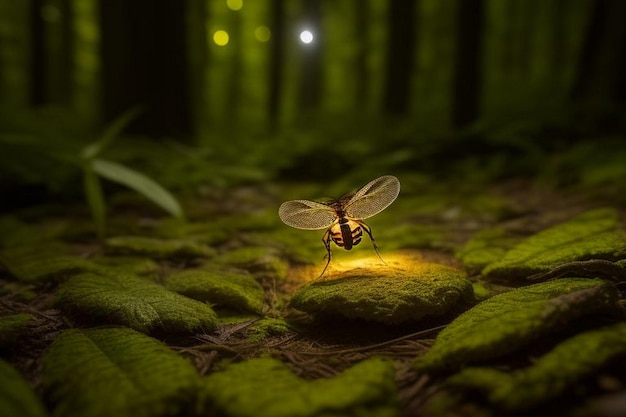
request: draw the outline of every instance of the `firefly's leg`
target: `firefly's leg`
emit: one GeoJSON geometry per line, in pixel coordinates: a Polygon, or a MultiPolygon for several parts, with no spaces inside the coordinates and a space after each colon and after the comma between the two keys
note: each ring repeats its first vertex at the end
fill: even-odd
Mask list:
{"type": "Polygon", "coordinates": [[[368,235],[369,236],[374,248],[377,255],[381,261],[382,263],[386,265],[386,263],[382,258],[378,250],[375,240],[372,235],[371,228],[363,222],[357,222],[368,235]]]}
{"type": "Polygon", "coordinates": [[[331,235],[330,228],[329,228],[324,235],[322,239],[323,242],[327,251],[327,255],[324,257],[327,258],[327,262],[323,270],[318,278],[318,279],[322,277],[328,267],[331,260],[331,248],[330,250],[331,235]]]}

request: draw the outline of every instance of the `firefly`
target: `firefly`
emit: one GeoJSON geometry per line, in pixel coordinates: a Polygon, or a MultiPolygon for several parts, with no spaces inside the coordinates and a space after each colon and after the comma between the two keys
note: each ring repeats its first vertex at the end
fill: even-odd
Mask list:
{"type": "Polygon", "coordinates": [[[363,220],[378,214],[394,202],[400,192],[400,182],[395,176],[387,175],[373,180],[356,191],[347,194],[336,200],[324,203],[307,200],[293,200],[285,202],[280,206],[278,214],[282,221],[289,226],[304,230],[318,230],[326,228],[326,233],[321,237],[327,252],[327,262],[320,276],[322,277],[331,261],[331,241],[346,250],[350,250],[362,241],[363,230],[367,233],[378,256],[382,260],[370,227],[363,220]]]}

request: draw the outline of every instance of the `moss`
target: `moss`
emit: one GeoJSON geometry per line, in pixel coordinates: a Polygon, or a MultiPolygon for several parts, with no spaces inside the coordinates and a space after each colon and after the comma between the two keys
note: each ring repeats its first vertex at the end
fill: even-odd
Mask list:
{"type": "Polygon", "coordinates": [[[43,381],[46,395],[56,416],[107,417],[111,416],[146,417],[172,415],[187,415],[183,412],[194,403],[200,378],[191,363],[179,356],[157,340],[127,328],[103,328],[82,330],[74,329],[64,331],[54,342],[44,358],[43,381]]]}
{"type": "Polygon", "coordinates": [[[451,323],[439,334],[430,350],[416,361],[417,368],[423,371],[435,372],[454,369],[466,364],[498,358],[518,350],[539,338],[573,323],[581,317],[616,310],[618,296],[616,287],[601,280],[570,278],[537,284],[503,293],[492,297],[462,314],[451,323]]]}
{"type": "Polygon", "coordinates": [[[507,252],[503,258],[486,266],[482,272],[487,279],[494,280],[507,280],[522,279],[534,274],[548,271],[564,263],[590,259],[616,260],[626,257],[626,231],[618,228],[618,216],[614,209],[599,209],[584,213],[567,222],[559,224],[536,234],[524,240],[507,252]]]}
{"type": "Polygon", "coordinates": [[[204,270],[198,269],[191,269],[175,273],[166,277],[164,285],[170,290],[201,301],[217,305],[260,314],[263,310],[264,292],[260,284],[249,273],[235,272],[223,269],[204,270]]]}
{"type": "Polygon", "coordinates": [[[145,333],[158,330],[177,332],[208,331],[214,329],[217,323],[216,314],[208,305],[172,292],[157,284],[129,274],[113,273],[102,275],[91,273],[84,273],[72,277],[60,286],[57,293],[59,306],[68,313],[105,323],[121,324],[145,333]]]}
{"type": "Polygon", "coordinates": [[[265,317],[254,322],[248,329],[249,339],[252,341],[260,341],[271,336],[279,336],[285,334],[290,331],[290,326],[284,319],[280,318],[265,317]]]}
{"type": "Polygon", "coordinates": [[[36,417],[44,417],[48,415],[41,402],[35,394],[21,374],[5,361],[0,359],[0,390],[0,412],[3,416],[36,417]]]}
{"type": "Polygon", "coordinates": [[[331,379],[308,381],[299,378],[277,359],[262,358],[231,365],[221,372],[216,372],[205,379],[206,390],[214,415],[227,415],[233,417],[282,417],[333,416],[389,417],[397,415],[397,394],[394,382],[394,367],[392,362],[376,358],[362,362],[331,379]]]}
{"type": "Polygon", "coordinates": [[[252,273],[257,279],[273,279],[278,281],[282,281],[286,278],[287,272],[287,264],[279,257],[274,249],[266,247],[244,247],[221,254],[213,259],[212,262],[218,265],[226,265],[233,266],[245,269],[252,273]]]}
{"type": "Polygon", "coordinates": [[[466,279],[464,272],[444,265],[417,262],[408,265],[384,267],[375,269],[357,268],[338,275],[331,280],[318,280],[301,287],[293,296],[290,302],[292,307],[319,317],[330,317],[338,315],[348,318],[358,318],[391,324],[420,319],[430,316],[439,316],[469,304],[473,302],[472,284],[466,279]]]}
{"type": "Polygon", "coordinates": [[[142,257],[120,256],[101,256],[92,259],[93,262],[106,268],[110,268],[116,270],[123,271],[127,273],[145,276],[152,276],[156,275],[160,268],[159,264],[150,258],[142,257]]]}
{"type": "Polygon", "coordinates": [[[189,258],[200,257],[209,258],[215,255],[214,249],[204,244],[193,240],[183,239],[161,239],[148,237],[134,236],[120,236],[106,239],[105,248],[111,253],[130,254],[146,256],[154,258],[189,258]]]}
{"type": "Polygon", "coordinates": [[[470,240],[466,242],[464,246],[456,252],[456,256],[471,273],[478,273],[489,264],[499,261],[512,246],[517,243],[517,239],[507,236],[503,229],[485,229],[473,235],[470,240]]]}
{"type": "Polygon", "coordinates": [[[468,368],[448,379],[448,385],[486,392],[489,402],[506,411],[524,411],[564,393],[577,383],[584,380],[618,358],[626,358],[626,323],[620,323],[579,334],[564,341],[552,350],[536,360],[530,367],[507,373],[488,368],[468,368]]]}
{"type": "Polygon", "coordinates": [[[30,314],[9,314],[11,315],[0,316],[0,348],[7,348],[12,346],[16,341],[27,329],[33,318],[30,314]]]}

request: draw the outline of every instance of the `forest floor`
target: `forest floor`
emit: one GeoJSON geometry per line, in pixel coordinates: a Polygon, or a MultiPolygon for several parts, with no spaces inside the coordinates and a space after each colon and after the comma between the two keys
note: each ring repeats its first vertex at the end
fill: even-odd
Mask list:
{"type": "Polygon", "coordinates": [[[3,359],[0,402],[21,415],[90,416],[110,415],[159,416],[169,415],[270,416],[502,415],[513,414],[598,416],[626,411],[626,339],[623,285],[626,274],[626,198],[616,187],[561,191],[521,179],[483,187],[459,182],[434,183],[421,175],[398,175],[403,188],[396,202],[368,221],[384,262],[377,258],[367,237],[350,252],[332,245],[333,260],[323,277],[318,278],[326,261],[321,231],[296,230],[281,223],[276,210],[283,201],[343,194],[345,184],[270,184],[221,189],[205,188],[183,198],[187,220],[167,219],[155,206],[130,192],[120,192],[109,202],[107,239],[96,239],[87,209],[79,204],[51,203],[0,216],[0,347],[3,359]]]}

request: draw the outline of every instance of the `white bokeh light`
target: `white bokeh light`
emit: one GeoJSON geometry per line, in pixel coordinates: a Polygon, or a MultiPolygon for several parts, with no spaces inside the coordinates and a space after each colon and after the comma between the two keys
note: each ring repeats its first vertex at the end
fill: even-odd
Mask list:
{"type": "Polygon", "coordinates": [[[300,34],[300,38],[301,42],[306,43],[304,44],[309,44],[313,42],[314,37],[312,32],[308,30],[303,30],[300,34]]]}

